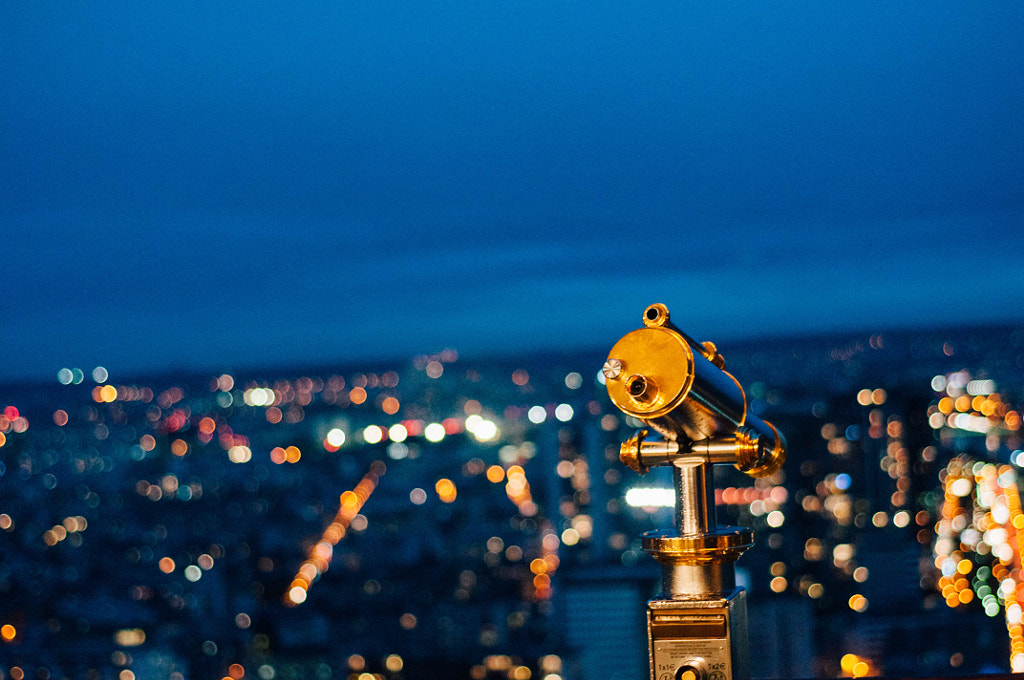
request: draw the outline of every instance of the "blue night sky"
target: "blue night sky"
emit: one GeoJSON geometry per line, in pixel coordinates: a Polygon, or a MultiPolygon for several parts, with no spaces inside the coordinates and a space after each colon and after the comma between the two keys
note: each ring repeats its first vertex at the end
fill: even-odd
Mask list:
{"type": "Polygon", "coordinates": [[[698,338],[717,340],[1022,319],[1024,295],[1024,4],[923,2],[484,2],[366,3],[3,2],[0,18],[0,380],[55,376],[60,367],[104,365],[117,376],[179,368],[206,370],[402,357],[454,347],[464,354],[606,347],[639,324],[640,312],[651,301],[668,303],[677,324],[698,338]]]}

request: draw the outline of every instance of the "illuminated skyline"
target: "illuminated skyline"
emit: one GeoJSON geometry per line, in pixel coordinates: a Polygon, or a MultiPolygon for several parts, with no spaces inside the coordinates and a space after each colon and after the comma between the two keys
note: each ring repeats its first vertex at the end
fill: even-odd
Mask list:
{"type": "Polygon", "coordinates": [[[0,162],[0,290],[4,291],[0,379],[52,378],[60,368],[106,366],[117,376],[178,369],[214,370],[404,356],[454,347],[464,354],[608,346],[653,300],[669,303],[684,330],[719,341],[771,335],[1017,320],[1024,298],[1023,231],[1024,162],[1022,9],[945,4],[908,8],[873,2],[852,7],[655,4],[631,11],[587,4],[439,5],[410,8],[258,8],[230,2],[189,8],[161,3],[126,9],[5,5],[1,9],[0,162]]]}
{"type": "MultiPolygon", "coordinates": [[[[11,678],[37,663],[55,676],[71,665],[138,675],[158,661],[168,677],[204,676],[306,678],[319,665],[348,673],[405,667],[426,677],[485,677],[490,668],[516,680],[532,667],[543,680],[580,680],[617,664],[621,677],[640,676],[643,631],[592,613],[613,580],[636,607],[659,573],[638,539],[643,531],[671,523],[665,468],[640,477],[621,466],[619,444],[633,429],[605,396],[599,373],[581,372],[594,358],[519,359],[504,366],[458,358],[452,352],[401,362],[382,374],[358,367],[302,376],[166,376],[137,384],[110,383],[107,371],[69,372],[0,406],[0,534],[11,548],[0,562],[0,643],[11,678]],[[562,625],[555,614],[599,618],[620,645],[611,649],[592,626],[562,625]],[[436,667],[437,641],[457,672],[436,667]]],[[[738,564],[751,601],[752,630],[802,640],[787,656],[763,636],[752,638],[761,677],[824,677],[1003,670],[1021,661],[1004,652],[1007,631],[1017,653],[1021,643],[1017,597],[1020,502],[1008,487],[1020,465],[1022,331],[970,330],[935,333],[886,333],[849,341],[810,340],[724,349],[731,368],[749,384],[750,410],[770,416],[791,443],[784,470],[756,481],[723,466],[714,496],[720,524],[753,527],[757,544],[738,564]]]]}

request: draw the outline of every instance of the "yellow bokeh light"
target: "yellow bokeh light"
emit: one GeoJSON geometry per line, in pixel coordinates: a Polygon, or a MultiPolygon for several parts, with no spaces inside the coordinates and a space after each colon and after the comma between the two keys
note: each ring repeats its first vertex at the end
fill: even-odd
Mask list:
{"type": "Polygon", "coordinates": [[[127,647],[139,646],[145,643],[146,637],[145,632],[139,628],[133,628],[131,629],[123,629],[116,632],[114,637],[117,645],[127,647]]]}
{"type": "Polygon", "coordinates": [[[385,658],[385,666],[389,671],[397,673],[403,669],[404,665],[403,659],[398,654],[392,654],[385,658]]]}
{"type": "Polygon", "coordinates": [[[446,503],[451,503],[456,499],[457,493],[456,487],[452,481],[446,478],[442,478],[435,483],[435,490],[442,501],[446,503]]]}
{"type": "Polygon", "coordinates": [[[851,596],[848,603],[850,609],[857,612],[864,612],[868,607],[868,602],[867,598],[860,594],[856,594],[851,596]]]}
{"type": "Polygon", "coordinates": [[[228,451],[228,459],[235,463],[245,463],[251,460],[251,450],[248,446],[240,445],[234,445],[228,451]]]}
{"type": "Polygon", "coordinates": [[[388,415],[394,415],[400,410],[400,404],[399,400],[393,397],[387,397],[381,404],[381,410],[388,415]]]}
{"type": "Polygon", "coordinates": [[[0,637],[2,637],[4,641],[9,642],[14,640],[17,635],[16,629],[13,625],[5,624],[0,629],[0,637]]]}

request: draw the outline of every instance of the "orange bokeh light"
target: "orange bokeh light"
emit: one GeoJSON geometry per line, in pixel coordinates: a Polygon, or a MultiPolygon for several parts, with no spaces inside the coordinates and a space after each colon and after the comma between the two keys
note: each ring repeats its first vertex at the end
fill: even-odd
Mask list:
{"type": "Polygon", "coordinates": [[[211,434],[215,431],[216,427],[216,422],[212,418],[208,417],[204,417],[200,422],[198,428],[201,433],[206,434],[211,434]]]}

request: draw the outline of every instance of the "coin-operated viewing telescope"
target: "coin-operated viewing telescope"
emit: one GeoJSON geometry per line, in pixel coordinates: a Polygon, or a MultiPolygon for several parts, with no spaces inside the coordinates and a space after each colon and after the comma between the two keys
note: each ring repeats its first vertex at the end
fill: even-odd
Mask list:
{"type": "Polygon", "coordinates": [[[662,594],[646,606],[651,680],[731,680],[749,677],[749,648],[745,592],[735,584],[734,561],[753,544],[753,532],[747,528],[717,526],[712,469],[713,464],[731,464],[752,477],[768,476],[780,468],[785,458],[785,441],[775,427],[748,412],[744,390],[732,375],[724,371],[724,360],[711,342],[699,343],[671,324],[666,306],[654,303],[643,312],[644,327],[622,337],[613,347],[603,368],[610,399],[622,412],[643,422],[657,434],[642,428],[621,445],[620,459],[640,475],[655,466],[673,466],[676,524],[674,531],[656,530],[642,534],[643,549],[660,563],[662,570],[662,594]]]}

